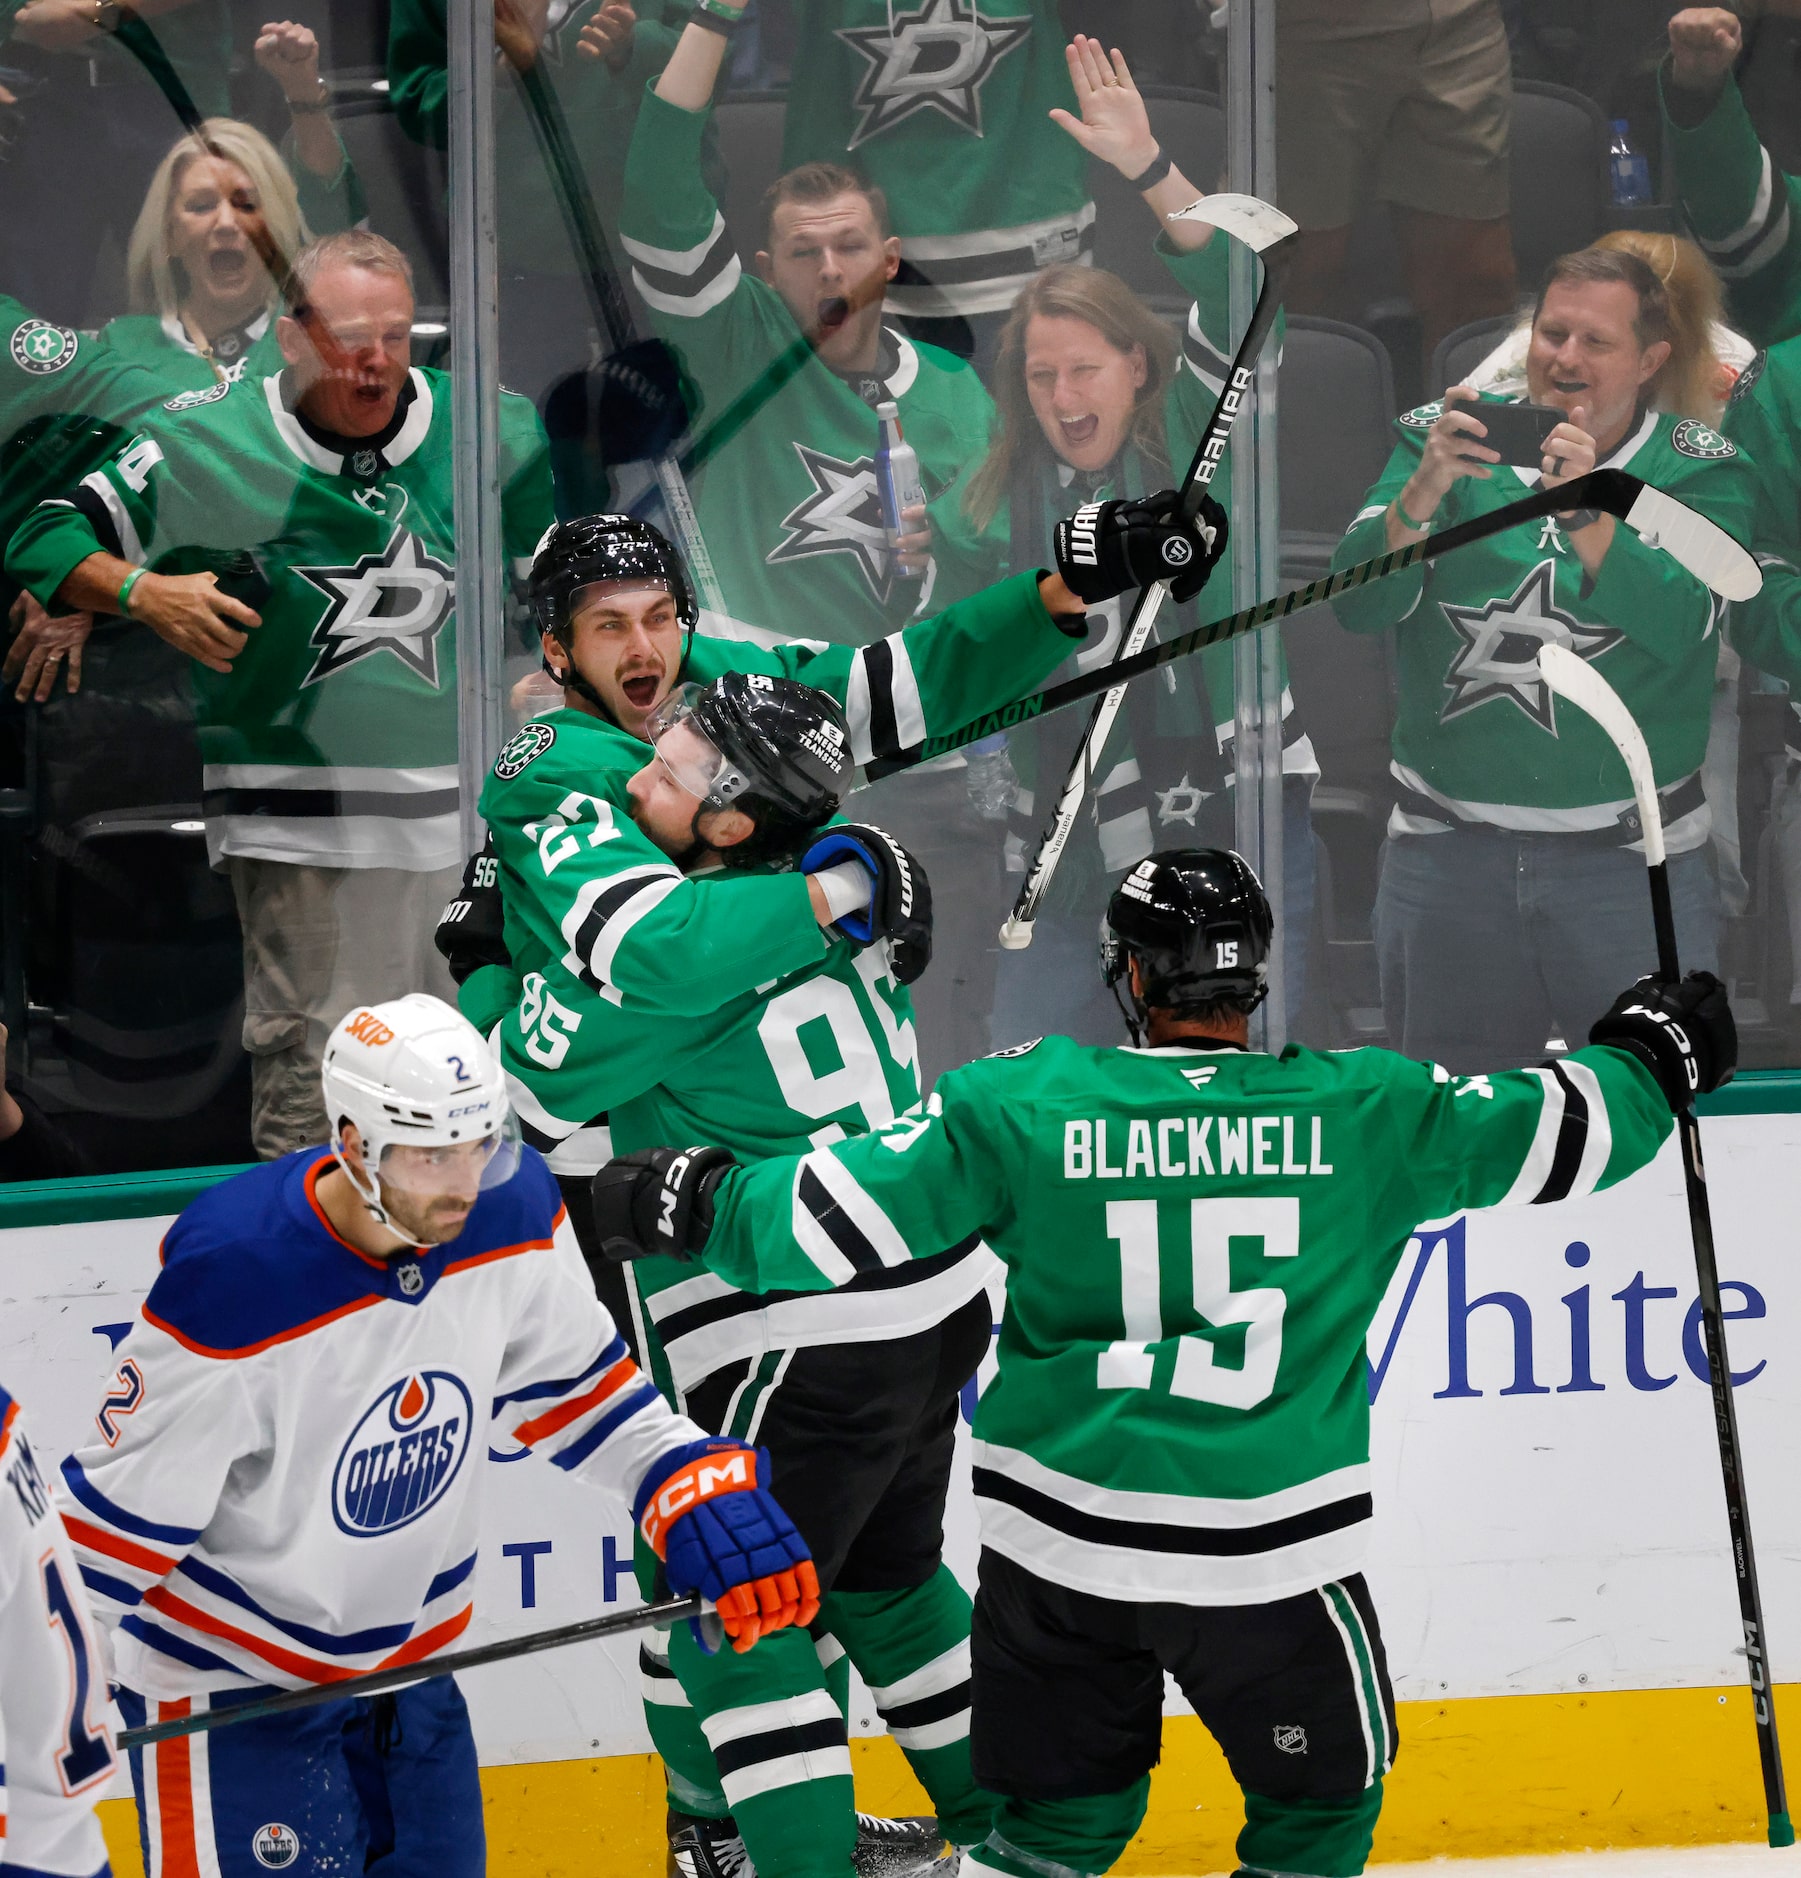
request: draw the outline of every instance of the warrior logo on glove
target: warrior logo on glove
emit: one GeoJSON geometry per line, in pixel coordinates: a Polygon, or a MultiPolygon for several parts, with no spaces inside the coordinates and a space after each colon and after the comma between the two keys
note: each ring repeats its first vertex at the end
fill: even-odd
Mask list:
{"type": "Polygon", "coordinates": [[[1167,489],[1151,497],[1088,503],[1057,525],[1053,539],[1057,569],[1065,584],[1088,605],[1095,605],[1124,592],[1168,580],[1172,599],[1181,604],[1200,592],[1224,551],[1228,530],[1225,512],[1210,495],[1199,494],[1196,513],[1188,514],[1183,496],[1167,489]]]}

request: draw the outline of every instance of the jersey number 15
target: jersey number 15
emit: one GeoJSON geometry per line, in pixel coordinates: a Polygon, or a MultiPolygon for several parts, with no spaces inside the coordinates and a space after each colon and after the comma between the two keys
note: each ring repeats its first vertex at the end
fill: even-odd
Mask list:
{"type": "MultiPolygon", "coordinates": [[[[1253,1409],[1273,1392],[1280,1360],[1285,1293],[1273,1285],[1233,1291],[1230,1266],[1232,1241],[1255,1240],[1263,1258],[1293,1258],[1299,1254],[1299,1199],[1292,1197],[1194,1199],[1188,1203],[1194,1309],[1214,1329],[1245,1325],[1241,1367],[1221,1365],[1213,1339],[1197,1332],[1178,1335],[1167,1388],[1172,1395],[1240,1410],[1253,1409]]],[[[1125,1336],[1098,1353],[1096,1382],[1099,1389],[1151,1389],[1164,1332],[1162,1323],[1160,1202],[1147,1198],[1106,1203],[1106,1235],[1119,1246],[1125,1336]]]]}

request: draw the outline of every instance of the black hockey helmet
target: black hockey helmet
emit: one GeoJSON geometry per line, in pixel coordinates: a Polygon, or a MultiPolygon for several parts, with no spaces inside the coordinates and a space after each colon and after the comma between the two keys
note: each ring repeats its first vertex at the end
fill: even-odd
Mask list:
{"type": "Polygon", "coordinates": [[[811,834],[832,817],[850,786],[855,768],[848,721],[841,706],[825,692],[786,677],[731,670],[706,686],[691,682],[678,686],[646,719],[646,735],[675,780],[702,802],[702,809],[739,808],[757,823],[756,835],[722,853],[737,864],[750,864],[791,848],[798,836],[811,834]],[[665,741],[679,725],[692,734],[672,746],[665,741]]]}
{"type": "Polygon", "coordinates": [[[1143,981],[1141,994],[1132,998],[1137,1021],[1127,1020],[1136,1035],[1150,1008],[1171,1009],[1232,1000],[1251,1010],[1266,996],[1274,915],[1257,875],[1235,851],[1217,849],[1175,849],[1156,852],[1137,864],[1114,892],[1107,907],[1101,942],[1102,977],[1119,1000],[1123,984],[1129,989],[1128,961],[1138,959],[1143,981]]]}
{"type": "Polygon", "coordinates": [[[597,582],[637,578],[669,588],[682,624],[691,633],[697,622],[699,608],[679,553],[657,528],[633,517],[614,513],[597,513],[554,523],[542,536],[535,551],[527,583],[528,597],[538,626],[568,648],[568,628],[580,590],[597,582]]]}

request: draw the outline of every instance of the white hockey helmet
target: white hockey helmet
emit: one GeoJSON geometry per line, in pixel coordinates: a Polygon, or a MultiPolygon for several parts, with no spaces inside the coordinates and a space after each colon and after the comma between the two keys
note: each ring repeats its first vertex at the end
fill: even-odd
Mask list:
{"type": "Polygon", "coordinates": [[[322,1068],[323,1095],[337,1160],[379,1221],[398,1231],[381,1202],[381,1184],[425,1196],[466,1187],[472,1159],[479,1165],[482,1191],[504,1184],[519,1165],[519,1129],[508,1100],[504,1077],[491,1049],[474,1026],[441,999],[417,993],[351,1010],[338,1024],[325,1045],[322,1068]],[[341,1131],[344,1120],[354,1122],[361,1140],[363,1163],[375,1181],[361,1180],[344,1157],[341,1131]],[[394,1159],[395,1149],[437,1150],[394,1159]]]}

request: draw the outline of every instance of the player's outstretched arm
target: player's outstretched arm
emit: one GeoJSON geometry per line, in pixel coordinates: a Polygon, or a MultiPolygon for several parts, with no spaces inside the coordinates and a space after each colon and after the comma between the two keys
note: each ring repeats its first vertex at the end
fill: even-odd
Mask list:
{"type": "Polygon", "coordinates": [[[1468,1208],[1550,1203],[1607,1189],[1649,1163],[1671,1131],[1674,1108],[1728,1079],[1736,1062],[1736,1036],[1722,985],[1709,974],[1693,973],[1678,986],[1644,978],[1621,995],[1590,1031],[1590,1045],[1536,1068],[1456,1078],[1435,1065],[1407,1063],[1397,1072],[1385,1107],[1400,1134],[1393,1149],[1402,1177],[1414,1181],[1417,1218],[1436,1218],[1468,1208]]]}
{"type": "Polygon", "coordinates": [[[782,1157],[739,1168],[723,1149],[661,1149],[623,1157],[594,1177],[593,1191],[599,1235],[610,1256],[623,1259],[667,1252],[696,1257],[733,1285],[749,1291],[826,1290],[1001,1227],[1011,1215],[1006,1150],[988,1123],[998,1095],[988,1091],[994,1065],[987,1060],[947,1074],[933,1093],[881,1130],[799,1157],[782,1157]]]}

